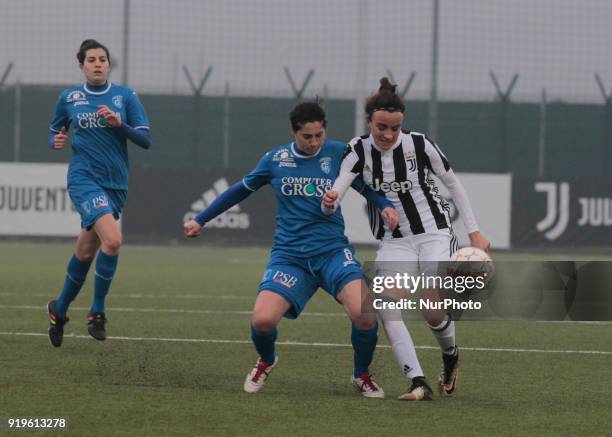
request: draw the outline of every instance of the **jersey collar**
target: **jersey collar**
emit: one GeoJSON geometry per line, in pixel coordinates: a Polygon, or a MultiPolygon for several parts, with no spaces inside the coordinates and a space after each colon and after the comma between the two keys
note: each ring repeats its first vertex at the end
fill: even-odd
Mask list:
{"type": "Polygon", "coordinates": [[[296,147],[295,142],[291,142],[291,149],[293,154],[299,158],[306,159],[311,159],[317,156],[321,151],[325,145],[325,143],[323,144],[319,150],[315,154],[311,155],[306,155],[300,152],[298,148],[296,147]]]}
{"type": "Polygon", "coordinates": [[[104,90],[100,91],[94,91],[89,89],[87,83],[84,83],[83,87],[85,91],[89,94],[94,95],[102,95],[106,93],[110,90],[112,84],[109,80],[107,87],[104,90]]]}
{"type": "Polygon", "coordinates": [[[384,150],[382,149],[376,144],[372,134],[370,134],[369,139],[373,147],[377,150],[381,152],[386,152],[391,151],[398,147],[401,144],[402,140],[402,135],[401,132],[396,141],[391,148],[384,150]]]}

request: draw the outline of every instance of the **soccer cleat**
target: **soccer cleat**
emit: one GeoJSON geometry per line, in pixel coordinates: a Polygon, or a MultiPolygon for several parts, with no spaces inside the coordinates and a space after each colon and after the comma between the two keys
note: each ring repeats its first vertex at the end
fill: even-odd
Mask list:
{"type": "Polygon", "coordinates": [[[269,375],[273,368],[277,365],[278,361],[278,356],[276,356],[273,364],[266,363],[259,358],[258,359],[254,368],[250,371],[245,380],[244,385],[244,391],[248,393],[255,393],[261,390],[265,383],[269,375]]]}
{"type": "Polygon", "coordinates": [[[106,320],[105,313],[88,313],[87,318],[88,332],[94,339],[102,341],[106,339],[106,333],[105,328],[106,320]]]}
{"type": "Polygon", "coordinates": [[[55,347],[60,347],[63,341],[64,325],[70,320],[67,318],[62,318],[57,315],[55,310],[56,300],[52,300],[48,303],[47,307],[50,324],[48,330],[49,337],[51,344],[55,347]]]}
{"type": "Polygon", "coordinates": [[[383,389],[373,380],[372,375],[368,372],[362,372],[358,378],[352,376],[351,379],[352,384],[356,390],[360,392],[364,397],[373,398],[384,398],[385,396],[383,389]]]}
{"type": "Polygon", "coordinates": [[[433,394],[431,389],[427,383],[424,377],[416,377],[412,379],[412,384],[408,391],[402,395],[397,399],[401,400],[414,401],[429,400],[433,400],[433,394]]]}
{"type": "Polygon", "coordinates": [[[439,394],[444,397],[452,396],[457,388],[459,367],[458,349],[456,347],[453,355],[443,354],[443,364],[438,383],[439,383],[439,394]]]}

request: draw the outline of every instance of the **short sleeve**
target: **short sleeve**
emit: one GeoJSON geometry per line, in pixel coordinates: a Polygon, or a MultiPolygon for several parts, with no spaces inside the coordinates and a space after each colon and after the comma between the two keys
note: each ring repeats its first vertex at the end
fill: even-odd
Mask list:
{"type": "Polygon", "coordinates": [[[436,144],[428,138],[424,137],[424,147],[425,153],[429,160],[431,170],[438,176],[443,176],[451,169],[449,161],[436,144]]]}
{"type": "Polygon", "coordinates": [[[57,102],[55,111],[49,128],[51,132],[59,133],[62,127],[66,128],[67,131],[71,122],[66,106],[66,92],[62,92],[59,97],[57,102]]]}
{"type": "Polygon", "coordinates": [[[129,94],[127,98],[126,108],[127,124],[131,127],[135,129],[149,129],[149,121],[146,113],[144,107],[136,94],[133,90],[128,90],[129,94]]]}
{"type": "Polygon", "coordinates": [[[248,190],[255,191],[267,184],[270,183],[271,175],[270,166],[271,168],[271,157],[272,153],[268,152],[262,157],[256,167],[247,175],[243,179],[243,184],[248,190]]]}

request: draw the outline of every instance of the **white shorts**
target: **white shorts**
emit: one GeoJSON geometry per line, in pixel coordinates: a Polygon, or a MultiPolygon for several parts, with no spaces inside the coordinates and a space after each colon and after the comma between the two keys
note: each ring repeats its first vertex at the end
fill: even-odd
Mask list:
{"type": "Polygon", "coordinates": [[[449,261],[451,255],[457,248],[457,240],[451,230],[448,233],[434,234],[430,233],[395,239],[381,241],[376,257],[377,275],[392,275],[405,273],[416,275],[421,273],[436,274],[439,261],[449,261]]]}

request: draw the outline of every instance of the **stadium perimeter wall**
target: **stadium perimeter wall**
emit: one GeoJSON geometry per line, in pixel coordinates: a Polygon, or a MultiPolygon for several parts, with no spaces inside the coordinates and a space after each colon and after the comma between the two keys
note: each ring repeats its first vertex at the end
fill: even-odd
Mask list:
{"type": "MultiPolygon", "coordinates": [[[[500,174],[460,173],[482,230],[491,240],[495,248],[539,247],[543,248],[608,247],[612,246],[612,178],[550,178],[542,179],[500,174]]],[[[218,195],[243,176],[243,172],[235,170],[143,167],[137,166],[132,169],[128,199],[122,220],[126,242],[171,243],[183,241],[182,223],[210,204],[218,195]]],[[[79,217],[73,209],[66,188],[67,164],[0,163],[0,236],[76,237],[79,227],[79,217]]],[[[206,238],[200,242],[226,242],[230,244],[271,244],[275,218],[274,195],[269,187],[265,187],[206,226],[206,238]]],[[[369,231],[363,198],[352,192],[343,202],[343,211],[347,224],[347,235],[353,243],[375,243],[369,231]]],[[[467,244],[460,216],[445,191],[441,190],[441,194],[449,204],[454,227],[462,245],[467,244]]]]}

